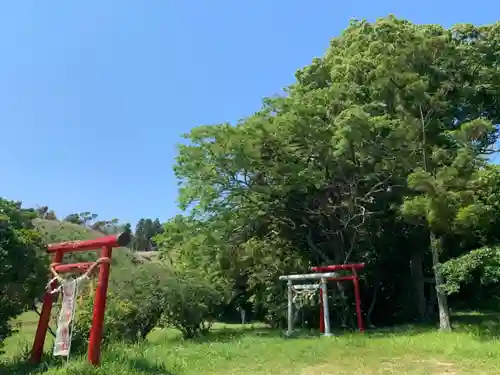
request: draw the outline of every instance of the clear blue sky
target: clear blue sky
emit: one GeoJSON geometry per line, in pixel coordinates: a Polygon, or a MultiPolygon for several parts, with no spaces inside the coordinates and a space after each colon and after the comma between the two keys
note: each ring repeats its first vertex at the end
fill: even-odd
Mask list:
{"type": "Polygon", "coordinates": [[[316,1],[294,0],[164,0],[106,1],[72,0],[30,1],[3,1],[0,8],[0,39],[2,50],[0,65],[0,196],[23,201],[28,206],[39,204],[49,205],[60,215],[88,210],[97,213],[104,219],[115,217],[134,223],[139,217],[158,217],[163,220],[179,212],[176,207],[177,187],[172,168],[181,134],[198,125],[229,121],[234,122],[258,109],[262,97],[274,94],[293,81],[296,69],[309,63],[313,57],[323,55],[331,37],[338,35],[352,17],[373,20],[391,13],[418,23],[438,23],[448,26],[458,22],[489,23],[496,21],[500,12],[500,2],[492,0],[468,2],[444,0],[405,1],[401,0],[316,1]]]}

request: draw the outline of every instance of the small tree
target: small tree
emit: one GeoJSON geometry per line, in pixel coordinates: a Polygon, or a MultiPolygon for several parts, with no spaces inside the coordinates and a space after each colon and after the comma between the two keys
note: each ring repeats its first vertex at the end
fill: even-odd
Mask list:
{"type": "Polygon", "coordinates": [[[146,263],[131,269],[123,270],[117,278],[115,279],[111,288],[121,300],[129,301],[133,304],[135,313],[129,324],[134,329],[134,336],[138,339],[145,339],[148,334],[157,326],[164,311],[165,291],[170,275],[170,270],[162,264],[156,263],[146,263]]]}
{"type": "Polygon", "coordinates": [[[78,213],[74,213],[69,215],[64,218],[64,221],[71,223],[80,225],[81,224],[84,222],[78,213]]]}
{"type": "Polygon", "coordinates": [[[49,210],[45,215],[44,219],[45,218],[47,220],[53,220],[51,221],[57,220],[57,217],[55,211],[51,210],[49,210]]]}
{"type": "Polygon", "coordinates": [[[175,272],[163,280],[162,296],[163,298],[163,308],[162,321],[163,325],[174,327],[180,330],[184,338],[192,338],[202,334],[206,334],[210,329],[213,323],[225,301],[226,293],[222,283],[212,282],[195,271],[184,271],[182,272],[175,272]]]}
{"type": "Polygon", "coordinates": [[[44,219],[49,210],[49,207],[47,206],[39,206],[35,209],[37,213],[39,218],[44,219]]]}

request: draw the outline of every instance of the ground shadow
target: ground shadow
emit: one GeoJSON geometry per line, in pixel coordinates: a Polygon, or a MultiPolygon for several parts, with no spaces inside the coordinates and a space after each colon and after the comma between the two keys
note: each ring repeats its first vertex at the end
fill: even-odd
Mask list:
{"type": "MultiPolygon", "coordinates": [[[[271,338],[280,337],[293,339],[294,338],[299,338],[303,339],[308,338],[314,339],[322,335],[318,329],[296,329],[290,337],[286,335],[286,330],[282,328],[268,328],[260,326],[252,327],[253,326],[240,327],[238,328],[231,327],[214,329],[205,336],[195,339],[194,342],[204,343],[209,342],[225,342],[237,339],[244,335],[255,336],[259,336],[259,338],[271,338]]],[[[467,333],[479,340],[489,340],[500,339],[500,312],[492,312],[462,311],[451,315],[453,331],[467,333]]],[[[427,323],[420,323],[408,324],[386,327],[379,327],[367,328],[364,334],[369,337],[385,337],[388,335],[415,336],[423,335],[438,330],[439,326],[437,319],[427,323]]],[[[332,327],[332,334],[336,336],[349,335],[359,333],[357,329],[341,329],[332,327]]]]}
{"type": "MultiPolygon", "coordinates": [[[[453,332],[463,332],[471,335],[480,341],[500,339],[500,314],[496,312],[462,312],[451,315],[453,332]]],[[[389,334],[393,335],[416,336],[439,330],[439,326],[438,322],[432,322],[430,323],[408,324],[389,327],[384,327],[370,328],[366,330],[366,335],[373,337],[382,337],[389,334]]]]}
{"type": "MultiPolygon", "coordinates": [[[[26,360],[16,360],[18,359],[7,362],[0,362],[0,374],[5,375],[41,375],[51,370],[65,366],[60,361],[58,362],[48,363],[44,362],[40,365],[36,366],[28,364],[26,360]]],[[[115,358],[118,363],[122,363],[134,373],[148,375],[181,375],[171,370],[161,363],[151,363],[143,358],[132,358],[121,355],[115,358]]],[[[81,367],[72,367],[70,361],[70,367],[67,368],[67,374],[77,374],[81,373],[81,367]]]]}
{"type": "Polygon", "coordinates": [[[454,328],[460,332],[466,332],[474,336],[481,341],[500,339],[500,314],[497,312],[463,312],[453,316],[452,320],[454,328]]]}
{"type": "Polygon", "coordinates": [[[63,365],[60,359],[54,357],[47,353],[43,353],[41,363],[36,365],[30,364],[28,359],[29,357],[28,352],[20,354],[20,355],[9,360],[0,361],[0,375],[29,375],[42,374],[51,369],[59,367],[63,365]]]}
{"type": "MultiPolygon", "coordinates": [[[[281,338],[290,340],[297,339],[316,339],[323,335],[318,329],[298,328],[294,329],[292,334],[288,336],[286,329],[266,327],[259,326],[259,327],[234,328],[232,327],[222,328],[212,331],[204,337],[197,338],[193,342],[201,343],[214,342],[225,342],[237,339],[243,336],[252,337],[260,339],[266,339],[281,338]]],[[[338,330],[332,330],[332,335],[340,335],[353,332],[354,330],[349,331],[340,329],[338,330]]]]}
{"type": "Polygon", "coordinates": [[[384,337],[388,335],[415,336],[421,335],[430,332],[436,331],[438,327],[436,324],[430,323],[417,323],[413,324],[407,324],[394,326],[382,327],[375,327],[367,328],[365,332],[366,335],[372,337],[384,337]]]}
{"type": "Polygon", "coordinates": [[[215,328],[203,335],[187,339],[177,335],[171,337],[167,337],[166,341],[173,344],[175,343],[188,342],[191,344],[201,344],[219,342],[223,343],[237,340],[244,336],[256,336],[261,338],[281,336],[281,331],[276,329],[265,327],[239,327],[237,328],[229,326],[230,327],[215,328]]]}
{"type": "Polygon", "coordinates": [[[5,363],[0,362],[0,374],[11,375],[21,375],[34,374],[43,372],[36,369],[35,367],[29,366],[25,363],[13,362],[3,362],[5,363]]]}
{"type": "MultiPolygon", "coordinates": [[[[287,340],[300,339],[316,339],[324,335],[317,329],[310,329],[296,328],[291,335],[287,335],[286,329],[281,328],[261,327],[230,327],[218,328],[214,329],[204,335],[195,338],[185,339],[179,336],[169,337],[164,340],[172,344],[184,343],[197,344],[215,343],[217,342],[224,343],[240,339],[243,337],[252,337],[260,339],[270,339],[279,337],[287,340]]],[[[415,336],[430,332],[434,332],[438,328],[436,324],[408,324],[389,327],[385,327],[371,328],[366,330],[363,335],[375,338],[380,337],[387,337],[388,334],[394,335],[415,336]]],[[[332,327],[331,332],[333,336],[354,335],[361,333],[356,329],[345,329],[332,327]]]]}
{"type": "Polygon", "coordinates": [[[39,365],[32,365],[27,362],[29,361],[16,359],[8,362],[0,362],[0,374],[5,375],[29,375],[42,374],[49,370],[58,366],[53,366],[50,364],[44,362],[39,365]]]}
{"type": "Polygon", "coordinates": [[[180,374],[173,372],[166,367],[163,363],[159,363],[153,364],[143,358],[130,358],[127,362],[127,366],[136,373],[140,374],[149,375],[180,375],[180,374]]]}

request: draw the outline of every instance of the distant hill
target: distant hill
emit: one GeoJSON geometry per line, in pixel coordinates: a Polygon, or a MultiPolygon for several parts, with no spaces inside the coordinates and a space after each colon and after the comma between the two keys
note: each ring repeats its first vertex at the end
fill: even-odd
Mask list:
{"type": "MultiPolygon", "coordinates": [[[[63,221],[38,219],[34,219],[33,224],[42,234],[44,239],[47,244],[67,241],[94,239],[105,235],[100,232],[96,231],[88,227],[63,221]]],[[[137,255],[127,248],[118,248],[113,251],[113,266],[120,268],[127,268],[135,264],[143,262],[148,259],[137,255]]],[[[91,251],[71,254],[65,257],[66,262],[76,262],[97,260],[98,253],[91,251]]]]}
{"type": "Polygon", "coordinates": [[[64,242],[62,241],[82,240],[93,239],[104,236],[103,234],[87,227],[67,222],[54,220],[34,219],[33,223],[38,230],[42,232],[44,239],[47,243],[64,242]]]}

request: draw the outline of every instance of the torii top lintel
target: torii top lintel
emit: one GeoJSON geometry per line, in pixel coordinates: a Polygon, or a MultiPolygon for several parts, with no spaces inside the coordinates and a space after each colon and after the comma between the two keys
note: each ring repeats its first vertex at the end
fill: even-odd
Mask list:
{"type": "Polygon", "coordinates": [[[120,247],[128,245],[131,240],[131,235],[127,232],[123,232],[116,235],[111,235],[95,239],[86,240],[70,241],[52,244],[48,245],[47,250],[48,253],[54,253],[59,252],[63,253],[68,253],[80,251],[86,251],[98,249],[105,247],[109,247],[112,248],[116,247],[120,247]]]}
{"type": "Polygon", "coordinates": [[[321,266],[311,267],[311,271],[316,272],[329,272],[343,270],[359,270],[364,268],[366,264],[362,263],[356,263],[354,264],[341,264],[335,265],[321,266]]]}

